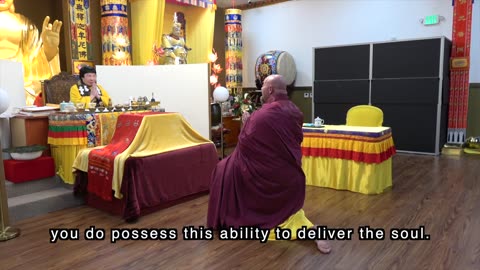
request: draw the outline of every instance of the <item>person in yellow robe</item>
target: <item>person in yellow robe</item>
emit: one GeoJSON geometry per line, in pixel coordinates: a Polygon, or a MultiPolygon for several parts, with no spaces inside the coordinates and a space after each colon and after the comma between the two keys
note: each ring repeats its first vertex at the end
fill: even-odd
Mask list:
{"type": "Polygon", "coordinates": [[[101,86],[97,84],[97,77],[95,68],[89,66],[85,66],[80,69],[80,79],[77,84],[73,85],[70,90],[70,102],[77,103],[82,103],[86,105],[86,108],[89,108],[90,103],[95,103],[97,107],[105,107],[110,105],[110,97],[106,90],[101,86]]]}
{"type": "Polygon", "coordinates": [[[48,79],[60,72],[60,66],[58,53],[59,37],[62,22],[57,20],[50,24],[50,17],[46,16],[43,23],[42,31],[40,35],[36,26],[27,18],[21,14],[15,13],[14,0],[4,0],[0,2],[0,35],[0,59],[10,60],[23,63],[24,71],[24,86],[26,93],[26,98],[27,104],[32,104],[37,94],[41,91],[40,80],[48,79]]]}

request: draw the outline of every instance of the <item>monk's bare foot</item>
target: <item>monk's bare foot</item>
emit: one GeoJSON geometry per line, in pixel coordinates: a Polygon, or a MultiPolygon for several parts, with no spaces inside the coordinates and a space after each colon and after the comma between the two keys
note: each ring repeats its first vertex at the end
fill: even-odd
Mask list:
{"type": "MultiPolygon", "coordinates": [[[[323,240],[315,240],[315,242],[319,251],[324,254],[329,254],[331,251],[331,247],[329,243],[327,241],[323,240]]],[[[313,228],[318,227],[320,226],[315,224],[313,228]]]]}
{"type": "Polygon", "coordinates": [[[328,242],[323,240],[315,240],[315,242],[319,251],[322,253],[327,254],[331,252],[331,248],[328,242]]]}

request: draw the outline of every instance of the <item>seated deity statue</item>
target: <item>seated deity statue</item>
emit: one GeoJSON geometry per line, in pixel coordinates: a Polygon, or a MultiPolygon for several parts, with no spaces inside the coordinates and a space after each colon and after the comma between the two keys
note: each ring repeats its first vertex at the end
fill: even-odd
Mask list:
{"type": "Polygon", "coordinates": [[[181,34],[181,24],[175,21],[173,25],[172,33],[163,35],[162,42],[162,47],[165,53],[165,60],[164,64],[166,65],[183,64],[187,64],[187,55],[189,50],[192,50],[186,46],[184,37],[181,34]]]}
{"type": "Polygon", "coordinates": [[[5,0],[0,2],[0,40],[0,59],[9,60],[23,63],[24,73],[24,85],[27,104],[32,104],[36,96],[41,90],[39,81],[51,78],[54,75],[60,73],[59,50],[59,35],[62,24],[61,21],[55,20],[52,26],[49,15],[44,20],[41,35],[36,26],[27,18],[21,14],[15,13],[14,0],[5,0]]]}

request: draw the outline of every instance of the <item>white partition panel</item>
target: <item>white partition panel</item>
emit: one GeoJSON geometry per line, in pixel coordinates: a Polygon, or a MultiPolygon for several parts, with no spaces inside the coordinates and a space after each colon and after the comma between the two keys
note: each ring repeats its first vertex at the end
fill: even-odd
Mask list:
{"type": "MultiPolygon", "coordinates": [[[[26,105],[25,96],[23,73],[23,67],[22,63],[6,60],[0,60],[0,88],[4,89],[8,93],[9,99],[9,107],[6,112],[0,115],[0,133],[1,143],[0,147],[5,148],[9,148],[11,139],[10,132],[9,118],[12,112],[14,107],[22,107],[26,105]]],[[[8,154],[4,152],[3,157],[5,160],[10,158],[8,154]]]]}
{"type": "Polygon", "coordinates": [[[153,93],[156,100],[161,102],[161,106],[168,112],[180,112],[198,133],[206,138],[210,138],[209,91],[209,69],[208,64],[189,64],[187,65],[165,65],[143,66],[96,66],[98,82],[109,94],[114,104],[124,103],[128,101],[130,97],[148,96],[149,101],[153,93]]]}
{"type": "Polygon", "coordinates": [[[7,91],[9,96],[10,104],[9,108],[4,115],[10,115],[14,107],[22,107],[26,105],[26,100],[24,86],[23,71],[23,67],[22,63],[6,60],[0,60],[0,87],[7,91]]]}

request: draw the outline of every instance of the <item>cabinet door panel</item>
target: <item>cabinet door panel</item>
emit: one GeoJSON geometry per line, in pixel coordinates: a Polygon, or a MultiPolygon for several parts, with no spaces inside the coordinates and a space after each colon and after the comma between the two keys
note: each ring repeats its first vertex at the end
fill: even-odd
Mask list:
{"type": "Polygon", "coordinates": [[[314,49],[315,69],[314,76],[314,80],[331,80],[354,79],[369,79],[370,44],[361,45],[345,46],[323,48],[318,48],[314,49]]]}
{"type": "Polygon", "coordinates": [[[354,80],[350,81],[314,81],[314,103],[349,103],[368,104],[369,100],[369,80],[354,80]]]}
{"type": "Polygon", "coordinates": [[[373,78],[395,78],[418,77],[439,77],[440,51],[441,39],[428,39],[424,40],[419,40],[392,42],[373,44],[373,78]]]}
{"type": "Polygon", "coordinates": [[[437,105],[430,105],[420,104],[416,105],[408,104],[372,104],[378,107],[384,112],[384,119],[383,126],[387,126],[392,128],[392,133],[395,145],[398,150],[417,152],[435,153],[436,124],[437,120],[437,105]]]}
{"type": "Polygon", "coordinates": [[[408,104],[438,104],[439,82],[439,78],[404,78],[402,79],[374,79],[372,82],[372,90],[371,97],[372,103],[392,103],[397,104],[401,103],[408,104]]]}

